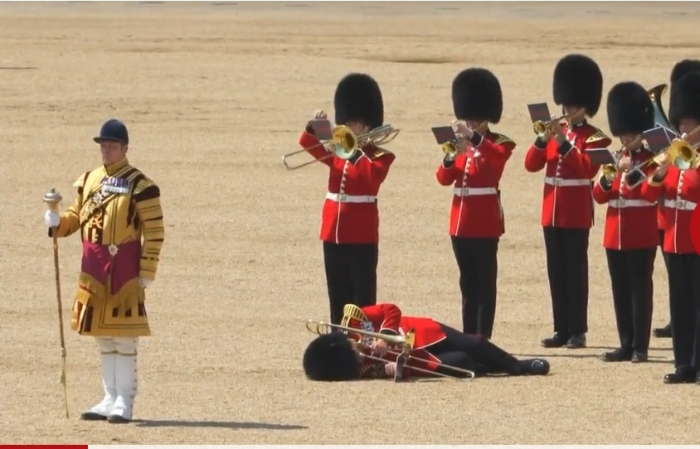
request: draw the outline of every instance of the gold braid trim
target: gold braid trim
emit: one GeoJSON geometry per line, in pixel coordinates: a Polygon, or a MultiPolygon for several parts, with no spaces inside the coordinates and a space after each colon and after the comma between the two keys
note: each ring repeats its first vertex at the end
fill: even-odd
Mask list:
{"type": "Polygon", "coordinates": [[[165,236],[163,214],[160,199],[160,192],[158,186],[153,183],[149,178],[144,177],[137,185],[134,190],[133,197],[135,202],[138,215],[143,227],[143,244],[141,253],[140,270],[139,276],[144,279],[155,280],[157,269],[160,259],[160,255],[164,241],[165,236]]]}

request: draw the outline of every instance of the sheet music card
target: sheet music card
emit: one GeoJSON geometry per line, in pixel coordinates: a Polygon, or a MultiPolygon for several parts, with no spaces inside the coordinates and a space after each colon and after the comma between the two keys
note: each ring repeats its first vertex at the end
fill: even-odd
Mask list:
{"type": "Polygon", "coordinates": [[[529,113],[532,123],[537,121],[548,122],[552,120],[552,117],[549,111],[547,103],[538,103],[536,104],[531,104],[527,105],[529,113]]]}
{"type": "Polygon", "coordinates": [[[332,136],[332,130],[331,125],[329,120],[312,120],[311,125],[317,139],[317,140],[322,141],[330,140],[332,136]]]}
{"type": "Polygon", "coordinates": [[[455,142],[457,139],[457,137],[452,127],[453,126],[443,126],[439,127],[432,127],[431,129],[438,145],[448,142],[455,142]]]}

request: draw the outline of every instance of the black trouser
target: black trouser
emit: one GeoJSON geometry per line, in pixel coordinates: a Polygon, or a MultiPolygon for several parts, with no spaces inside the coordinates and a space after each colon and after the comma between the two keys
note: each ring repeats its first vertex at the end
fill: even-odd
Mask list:
{"type": "Polygon", "coordinates": [[[614,306],[621,348],[630,352],[635,351],[647,354],[649,346],[653,308],[653,276],[656,247],[650,248],[627,250],[616,250],[606,249],[608,265],[611,281],[614,306]]]}
{"type": "Polygon", "coordinates": [[[328,242],[323,242],[324,260],[330,307],[330,320],[332,324],[340,324],[343,314],[343,309],[346,304],[352,304],[362,307],[376,304],[378,251],[378,244],[336,244],[328,242]]]}
{"type": "Polygon", "coordinates": [[[588,299],[588,249],[590,229],[575,229],[551,227],[543,227],[546,252],[547,268],[552,302],[554,329],[555,333],[567,338],[574,335],[585,334],[588,330],[587,321],[588,299]]]}
{"type": "Polygon", "coordinates": [[[491,339],[495,316],[496,307],[498,266],[497,257],[499,238],[463,238],[451,236],[453,250],[460,272],[460,287],[462,298],[462,316],[463,332],[470,334],[479,334],[491,339]]]}
{"type": "Polygon", "coordinates": [[[670,310],[673,333],[672,338],[675,367],[689,369],[696,371],[700,369],[700,255],[695,253],[683,254],[668,253],[668,268],[670,292],[670,310]]]}
{"type": "MultiPolygon", "coordinates": [[[[466,334],[444,324],[440,323],[446,338],[426,350],[439,359],[443,364],[472,371],[478,374],[496,374],[503,373],[515,375],[524,373],[523,363],[482,336],[466,334]]],[[[439,367],[436,371],[440,373],[458,377],[465,376],[460,373],[445,367],[439,367]]]]}

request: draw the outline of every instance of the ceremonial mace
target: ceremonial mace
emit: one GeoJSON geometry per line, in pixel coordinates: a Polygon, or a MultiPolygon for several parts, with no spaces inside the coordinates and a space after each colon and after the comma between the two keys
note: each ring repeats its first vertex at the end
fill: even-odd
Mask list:
{"type": "MultiPolygon", "coordinates": [[[[63,323],[62,303],[60,285],[59,261],[58,254],[57,227],[52,227],[53,251],[55,275],[55,280],[57,299],[59,323],[61,351],[62,363],[62,370],[60,382],[63,386],[64,394],[64,401],[66,414],[66,418],[69,418],[69,412],[66,373],[66,353],[63,323]]],[[[47,205],[49,209],[58,212],[58,206],[62,199],[61,194],[54,189],[52,189],[44,195],[43,200],[47,205]]]]}

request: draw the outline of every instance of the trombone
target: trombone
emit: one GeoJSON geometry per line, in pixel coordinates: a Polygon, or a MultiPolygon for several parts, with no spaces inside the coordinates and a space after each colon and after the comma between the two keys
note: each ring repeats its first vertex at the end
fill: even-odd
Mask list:
{"type": "Polygon", "coordinates": [[[673,139],[668,147],[652,159],[659,166],[671,164],[680,169],[697,168],[700,164],[700,156],[693,147],[700,141],[700,124],[690,131],[679,137],[673,139]],[[691,137],[695,138],[693,140],[689,139],[691,137]]]}
{"type": "MultiPolygon", "coordinates": [[[[397,357],[397,374],[398,374],[402,367],[440,377],[444,377],[462,381],[463,380],[473,380],[476,374],[472,371],[421,358],[411,355],[415,342],[415,332],[412,327],[405,336],[397,336],[378,333],[341,325],[336,325],[322,321],[308,320],[305,327],[311,332],[318,335],[323,335],[332,332],[333,329],[339,330],[346,334],[351,341],[359,347],[369,349],[367,345],[363,343],[361,338],[356,340],[351,338],[348,334],[353,333],[363,336],[378,339],[382,339],[400,347],[401,351],[388,350],[386,353],[397,357]],[[425,369],[408,364],[412,359],[417,362],[430,363],[435,363],[440,366],[468,376],[466,379],[425,369]]],[[[389,363],[392,361],[360,352],[362,357],[384,363],[389,363]]],[[[401,376],[399,375],[393,380],[397,381],[401,380],[401,376]]]]}
{"type": "Polygon", "coordinates": [[[566,114],[559,117],[546,122],[538,120],[533,123],[533,129],[536,135],[542,139],[548,138],[555,132],[553,128],[564,120],[571,121],[574,119],[581,118],[585,113],[585,108],[580,108],[575,112],[571,114],[566,114]]]}
{"type": "Polygon", "coordinates": [[[310,147],[299,150],[286,154],[282,157],[283,163],[288,170],[295,170],[314,163],[324,161],[334,156],[344,160],[351,159],[357,150],[368,144],[379,146],[386,144],[394,140],[400,131],[394,128],[390,125],[383,125],[365,133],[356,134],[348,127],[344,125],[338,125],[331,130],[331,138],[310,147]],[[319,147],[320,146],[325,146],[329,154],[319,158],[315,158],[307,162],[295,166],[288,163],[287,159],[295,155],[300,154],[319,147]]]}

